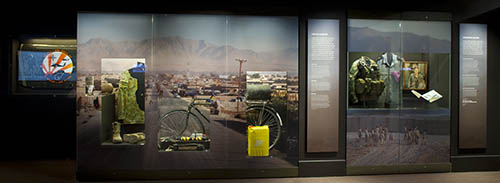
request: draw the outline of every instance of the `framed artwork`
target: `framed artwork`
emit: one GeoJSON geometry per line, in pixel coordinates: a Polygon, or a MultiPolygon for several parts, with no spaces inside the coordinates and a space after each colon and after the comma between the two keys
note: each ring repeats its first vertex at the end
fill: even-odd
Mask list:
{"type": "Polygon", "coordinates": [[[428,66],[426,61],[404,61],[403,64],[402,73],[403,71],[403,90],[427,90],[428,80],[428,66]]]}

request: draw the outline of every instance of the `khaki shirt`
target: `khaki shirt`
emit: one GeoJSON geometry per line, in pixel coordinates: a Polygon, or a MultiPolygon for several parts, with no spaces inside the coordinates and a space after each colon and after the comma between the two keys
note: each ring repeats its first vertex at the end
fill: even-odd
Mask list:
{"type": "Polygon", "coordinates": [[[393,53],[384,53],[376,59],[376,63],[379,65],[380,75],[380,79],[384,80],[385,88],[383,92],[379,98],[379,103],[384,105],[384,107],[394,108],[398,108],[401,100],[402,87],[401,82],[402,84],[402,79],[401,70],[404,59],[397,55],[393,53]]]}

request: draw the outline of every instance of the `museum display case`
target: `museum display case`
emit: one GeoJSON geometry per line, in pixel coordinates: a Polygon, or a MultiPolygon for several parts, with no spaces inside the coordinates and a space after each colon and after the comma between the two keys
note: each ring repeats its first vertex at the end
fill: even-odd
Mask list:
{"type": "MultiPolygon", "coordinates": [[[[91,110],[82,107],[77,118],[78,144],[78,172],[91,174],[95,168],[120,171],[133,170],[167,170],[203,171],[211,169],[241,169],[251,172],[279,170],[283,176],[297,176],[298,86],[298,18],[289,16],[244,16],[172,14],[131,14],[79,13],[78,18],[78,57],[80,61],[78,77],[77,100],[84,100],[90,97],[97,105],[91,110]]],[[[165,176],[180,176],[174,171],[170,171],[165,176]]]]}
{"type": "Polygon", "coordinates": [[[13,68],[12,77],[12,93],[18,95],[70,95],[74,93],[76,82],[76,57],[77,47],[75,38],[61,37],[55,37],[36,35],[24,35],[12,43],[12,64],[13,68]]]}
{"type": "Polygon", "coordinates": [[[449,164],[450,158],[450,96],[451,52],[451,23],[446,21],[425,21],[374,19],[348,19],[348,82],[347,139],[347,165],[354,173],[362,167],[372,167],[429,164],[449,164]]]}

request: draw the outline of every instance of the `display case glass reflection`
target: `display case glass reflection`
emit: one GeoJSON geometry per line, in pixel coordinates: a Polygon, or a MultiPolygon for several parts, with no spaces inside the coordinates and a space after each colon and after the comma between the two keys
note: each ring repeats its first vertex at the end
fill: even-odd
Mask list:
{"type": "MultiPolygon", "coordinates": [[[[81,61],[78,78],[77,98],[80,104],[98,107],[80,108],[78,119],[78,159],[81,170],[91,170],[97,167],[108,169],[189,170],[203,169],[296,168],[298,153],[298,30],[298,17],[277,17],[173,14],[100,14],[80,13],[78,17],[78,57],[81,61]],[[121,85],[120,75],[138,63],[136,58],[143,58],[146,68],[143,81],[144,95],[136,95],[136,102],[145,106],[143,123],[129,124],[119,119],[117,95],[121,85]],[[266,100],[252,103],[252,96],[246,97],[250,87],[270,84],[271,91],[255,96],[266,100]],[[125,134],[143,132],[145,140],[135,144],[125,143],[125,134]],[[268,144],[260,142],[261,136],[251,133],[269,135],[268,144]],[[113,143],[115,134],[121,135],[122,143],[113,143]],[[251,153],[266,149],[268,153],[251,153]],[[248,158],[256,155],[268,158],[248,158]],[[267,125],[267,132],[262,133],[267,125]]],[[[140,140],[141,134],[135,134],[140,140]]]]}
{"type": "Polygon", "coordinates": [[[348,39],[348,102],[346,129],[346,162],[348,167],[365,166],[386,166],[408,164],[448,163],[450,148],[449,134],[450,114],[449,105],[451,35],[450,22],[430,21],[384,20],[351,19],[347,22],[349,26],[348,39]]]}

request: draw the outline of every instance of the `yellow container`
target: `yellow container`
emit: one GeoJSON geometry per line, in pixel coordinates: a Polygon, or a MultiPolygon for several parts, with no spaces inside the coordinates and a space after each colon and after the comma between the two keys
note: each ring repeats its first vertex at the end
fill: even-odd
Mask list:
{"type": "Polygon", "coordinates": [[[248,156],[269,156],[269,129],[267,125],[265,126],[249,126],[248,129],[248,156]]]}

